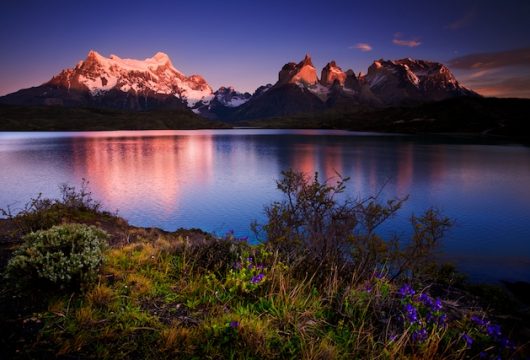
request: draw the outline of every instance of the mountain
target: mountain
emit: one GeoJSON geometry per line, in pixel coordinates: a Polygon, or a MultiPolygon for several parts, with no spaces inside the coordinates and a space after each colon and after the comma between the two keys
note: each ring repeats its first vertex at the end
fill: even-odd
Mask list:
{"type": "Polygon", "coordinates": [[[80,107],[97,107],[132,110],[173,109],[191,107],[200,101],[206,102],[215,97],[212,89],[204,79],[199,75],[186,76],[174,67],[168,56],[160,51],[152,57],[144,60],[124,59],[112,54],[108,59],[95,51],[90,51],[86,59],[80,62],[73,68],[64,70],[42,85],[28,89],[24,89],[0,98],[1,103],[20,105],[58,105],[80,107]]]}
{"type": "Polygon", "coordinates": [[[309,55],[304,58],[300,63],[290,62],[282,67],[278,75],[278,81],[265,92],[256,92],[249,101],[228,114],[228,119],[239,120],[287,116],[299,113],[310,113],[328,109],[350,110],[354,108],[362,109],[394,106],[413,105],[463,96],[479,96],[472,91],[461,86],[447,67],[439,63],[421,60],[405,59],[391,61],[377,60],[370,66],[366,75],[357,75],[350,69],[345,71],[332,60],[322,69],[320,79],[309,55]]]}
{"type": "Polygon", "coordinates": [[[416,103],[423,102],[438,101],[453,97],[462,96],[471,96],[477,94],[459,85],[457,80],[447,67],[439,63],[407,58],[399,60],[391,61],[380,60],[376,61],[369,67],[367,75],[362,80],[368,86],[371,92],[385,105],[401,105],[408,102],[416,103]]]}
{"type": "Polygon", "coordinates": [[[213,93],[213,98],[208,98],[197,103],[193,107],[192,111],[195,113],[211,119],[226,119],[230,117],[234,109],[249,101],[252,96],[250,93],[242,93],[238,92],[232,87],[221,87],[213,93]]]}
{"type": "Polygon", "coordinates": [[[357,74],[351,68],[345,71],[334,61],[328,62],[320,72],[320,79],[310,56],[306,55],[301,62],[288,62],[279,70],[277,83],[260,86],[253,94],[237,92],[233,87],[221,87],[215,92],[201,75],[187,76],[175,68],[167,55],[161,52],[156,53],[153,57],[142,60],[124,59],[112,54],[109,58],[90,50],[86,59],[80,62],[73,68],[63,70],[49,81],[39,86],[18,91],[0,98],[0,103],[26,106],[59,105],[69,107],[88,107],[124,110],[163,110],[180,109],[193,112],[206,118],[232,121],[293,115],[299,113],[313,113],[331,109],[341,111],[361,110],[397,106],[407,106],[464,96],[479,96],[472,91],[461,86],[447,67],[439,63],[415,59],[385,60],[381,59],[373,62],[365,75],[357,74]]]}

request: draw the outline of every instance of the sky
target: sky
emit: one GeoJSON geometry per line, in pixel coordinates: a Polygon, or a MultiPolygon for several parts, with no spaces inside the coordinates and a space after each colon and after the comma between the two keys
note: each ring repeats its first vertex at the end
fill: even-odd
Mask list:
{"type": "Polygon", "coordinates": [[[526,0],[451,0],[432,2],[422,0],[382,1],[295,0],[195,1],[132,1],[18,0],[0,2],[0,95],[44,83],[63,69],[73,67],[93,49],[105,56],[113,54],[123,58],[145,59],[160,51],[167,53],[175,67],[187,75],[201,74],[214,89],[223,86],[234,86],[237,90],[253,92],[258,86],[277,81],[278,72],[286,62],[301,61],[306,53],[310,54],[318,71],[333,59],[343,68],[365,73],[375,59],[396,59],[408,57],[442,62],[449,66],[461,83],[487,96],[530,98],[530,1],[526,0]]]}

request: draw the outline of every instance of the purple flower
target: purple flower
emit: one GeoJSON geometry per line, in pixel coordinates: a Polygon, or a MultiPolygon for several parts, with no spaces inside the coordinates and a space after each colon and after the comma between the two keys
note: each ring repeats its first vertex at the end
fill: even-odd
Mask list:
{"type": "Polygon", "coordinates": [[[501,329],[499,325],[495,324],[489,324],[486,329],[487,332],[489,336],[496,338],[501,336],[501,329]]]}
{"type": "Polygon", "coordinates": [[[253,258],[252,257],[248,257],[246,260],[247,262],[252,263],[253,262],[253,258]]]}
{"type": "Polygon", "coordinates": [[[249,281],[253,284],[257,284],[263,281],[265,275],[262,273],[259,274],[254,276],[253,276],[251,280],[249,281]]]}
{"type": "Polygon", "coordinates": [[[433,311],[441,311],[442,309],[442,303],[440,299],[438,298],[437,297],[431,307],[433,311]]]}
{"type": "Polygon", "coordinates": [[[462,337],[466,343],[467,348],[471,348],[474,341],[474,339],[472,337],[465,333],[464,334],[463,332],[462,337]]]}
{"type": "Polygon", "coordinates": [[[441,314],[438,319],[437,323],[441,326],[445,326],[445,325],[447,321],[447,315],[445,314],[441,314]]]}
{"type": "Polygon", "coordinates": [[[421,328],[423,329],[416,330],[412,332],[412,340],[416,342],[420,342],[425,340],[427,337],[427,332],[425,328],[421,328]]]}
{"type": "Polygon", "coordinates": [[[481,318],[475,315],[474,315],[470,318],[476,325],[481,326],[486,326],[488,322],[481,318]]]}
{"type": "Polygon", "coordinates": [[[507,349],[511,350],[515,350],[515,345],[507,338],[501,338],[499,342],[501,347],[507,349]]]}
{"type": "Polygon", "coordinates": [[[243,267],[242,266],[240,262],[236,262],[233,267],[235,268],[233,269],[239,270],[243,267]]]}
{"type": "Polygon", "coordinates": [[[418,320],[418,313],[416,308],[411,304],[406,304],[404,308],[407,320],[412,324],[412,323],[416,323],[418,320]]]}
{"type": "Polygon", "coordinates": [[[232,321],[229,323],[229,327],[235,329],[239,327],[239,322],[237,321],[232,321]]]}
{"type": "Polygon", "coordinates": [[[377,279],[381,279],[385,277],[385,273],[377,271],[375,272],[375,276],[377,279]]]}
{"type": "Polygon", "coordinates": [[[398,292],[402,297],[413,296],[415,293],[414,289],[408,284],[404,284],[399,290],[398,292]]]}
{"type": "Polygon", "coordinates": [[[421,293],[419,297],[419,299],[424,305],[428,307],[432,307],[433,303],[431,298],[428,294],[424,293],[421,293]]]}

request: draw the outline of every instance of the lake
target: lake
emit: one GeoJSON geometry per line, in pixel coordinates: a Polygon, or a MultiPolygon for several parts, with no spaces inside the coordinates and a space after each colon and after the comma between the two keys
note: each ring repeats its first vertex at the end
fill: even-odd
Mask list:
{"type": "Polygon", "coordinates": [[[159,227],[167,230],[196,227],[221,235],[232,228],[237,235],[251,235],[249,225],[253,219],[264,222],[263,206],[281,198],[275,183],[282,171],[291,168],[311,174],[318,172],[322,179],[332,179],[337,173],[350,177],[347,192],[351,197],[362,198],[381,192],[381,200],[410,195],[397,217],[380,230],[386,234],[395,233],[405,238],[410,233],[409,220],[412,213],[419,214],[434,206],[456,222],[442,244],[444,258],[453,262],[475,281],[519,280],[530,281],[530,148],[519,145],[464,138],[436,136],[426,137],[316,130],[271,130],[238,129],[234,130],[172,131],[153,131],[0,133],[0,207],[19,208],[38,193],[51,197],[58,196],[58,184],[65,183],[80,185],[82,177],[88,180],[95,199],[100,200],[106,210],[117,211],[133,225],[159,227]]]}

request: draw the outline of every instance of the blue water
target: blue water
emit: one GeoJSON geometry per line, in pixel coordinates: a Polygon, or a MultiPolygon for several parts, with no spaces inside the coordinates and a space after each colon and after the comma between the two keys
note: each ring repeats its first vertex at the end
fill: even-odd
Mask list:
{"type": "Polygon", "coordinates": [[[397,217],[381,230],[386,234],[392,231],[405,238],[410,232],[408,221],[413,213],[420,214],[429,207],[436,207],[456,222],[442,245],[444,257],[453,262],[473,280],[530,280],[530,149],[521,145],[495,143],[463,138],[430,137],[308,130],[247,130],[166,131],[136,131],[68,133],[0,133],[0,207],[20,208],[28,200],[40,192],[47,196],[57,196],[59,183],[80,184],[82,178],[88,179],[95,198],[101,201],[107,210],[116,210],[133,225],[159,227],[170,231],[182,227],[196,227],[222,235],[231,228],[239,235],[251,234],[249,226],[252,220],[264,221],[263,206],[281,198],[274,183],[282,170],[292,168],[310,173],[317,171],[323,179],[331,179],[338,173],[351,178],[348,184],[348,196],[362,198],[381,192],[381,200],[409,195],[409,199],[397,217]]]}

